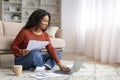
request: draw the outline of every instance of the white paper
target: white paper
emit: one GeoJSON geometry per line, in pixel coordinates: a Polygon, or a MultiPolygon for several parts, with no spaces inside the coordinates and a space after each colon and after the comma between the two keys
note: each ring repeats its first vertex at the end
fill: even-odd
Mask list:
{"type": "Polygon", "coordinates": [[[47,41],[42,41],[30,40],[27,46],[27,50],[31,50],[29,51],[33,50],[37,49],[38,50],[42,50],[40,49],[45,48],[46,44],[47,46],[49,42],[47,41]]]}
{"type": "Polygon", "coordinates": [[[49,78],[62,76],[62,75],[54,73],[42,73],[44,74],[39,73],[37,74],[30,75],[33,77],[38,79],[49,78]]]}

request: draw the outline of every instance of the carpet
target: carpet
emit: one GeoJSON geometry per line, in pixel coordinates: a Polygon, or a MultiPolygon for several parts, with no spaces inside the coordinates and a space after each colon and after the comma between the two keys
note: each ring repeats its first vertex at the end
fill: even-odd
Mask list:
{"type": "MultiPolygon", "coordinates": [[[[84,63],[80,70],[77,72],[72,74],[72,75],[73,76],[63,75],[59,77],[50,78],[42,79],[43,80],[120,80],[120,67],[115,67],[103,65],[93,64],[88,63],[84,63]]],[[[37,73],[33,71],[23,71],[23,75],[19,77],[15,76],[13,72],[12,72],[10,68],[0,68],[0,80],[39,80],[29,75],[33,74],[37,73]]],[[[62,60],[63,64],[71,64],[74,62],[70,61],[63,61],[62,60]]],[[[46,71],[47,73],[48,71],[48,73],[53,71],[59,68],[57,66],[53,68],[53,70],[46,71]]]]}

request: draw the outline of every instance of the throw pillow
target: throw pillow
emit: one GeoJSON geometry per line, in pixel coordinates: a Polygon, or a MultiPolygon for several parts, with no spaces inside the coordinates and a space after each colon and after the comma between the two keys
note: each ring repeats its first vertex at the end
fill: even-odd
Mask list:
{"type": "Polygon", "coordinates": [[[58,29],[56,32],[55,37],[58,38],[63,38],[63,30],[62,29],[58,29]]]}
{"type": "Polygon", "coordinates": [[[58,27],[51,26],[53,27],[48,27],[47,31],[46,31],[49,35],[50,37],[55,38],[56,31],[58,30],[58,27]]]}

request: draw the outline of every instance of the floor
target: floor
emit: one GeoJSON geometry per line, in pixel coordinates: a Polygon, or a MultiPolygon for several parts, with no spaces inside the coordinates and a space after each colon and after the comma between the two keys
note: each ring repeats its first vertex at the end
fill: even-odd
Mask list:
{"type": "MultiPolygon", "coordinates": [[[[61,76],[55,77],[51,78],[53,77],[42,79],[43,80],[120,80],[120,69],[119,67],[103,66],[102,64],[102,66],[98,64],[94,64],[84,63],[81,67],[81,69],[75,73],[74,73],[71,75],[67,75],[63,74],[63,76],[61,73],[61,76]]],[[[41,74],[42,73],[38,71],[38,72],[27,70],[23,71],[23,72],[22,76],[15,76],[15,75],[10,68],[0,68],[0,80],[37,80],[39,79],[32,77],[36,75],[36,77],[41,77],[37,74],[41,74]]],[[[53,70],[57,70],[59,69],[57,65],[56,67],[53,68],[55,69],[50,70],[43,71],[46,73],[52,73],[55,71],[53,70]]],[[[65,60],[61,62],[64,64],[70,64],[74,62],[70,61],[65,61],[65,60]]],[[[55,73],[54,75],[52,74],[51,77],[52,75],[55,76],[55,73]]],[[[45,76],[40,76],[43,77],[45,76]]]]}
{"type": "MultiPolygon", "coordinates": [[[[63,53],[63,58],[61,59],[66,60],[74,61],[77,57],[79,57],[83,55],[79,55],[74,53],[63,53]]],[[[107,65],[116,67],[120,67],[120,63],[118,64],[114,64],[102,63],[100,61],[96,61],[92,58],[86,58],[86,61],[84,62],[96,64],[107,65]]]]}
{"type": "MultiPolygon", "coordinates": [[[[69,80],[120,80],[120,70],[120,64],[104,64],[98,61],[93,60],[95,59],[90,58],[86,58],[86,62],[85,60],[86,63],[84,63],[82,68],[81,69],[81,70],[76,73],[71,77],[70,78],[69,80]],[[118,66],[119,66],[119,67],[110,67],[113,66],[118,66]],[[88,63],[93,63],[91,64],[86,64],[88,63]],[[112,65],[110,66],[107,66],[106,65],[110,65],[112,65]],[[101,65],[100,65],[98,64],[102,64],[102,67],[101,65]],[[104,66],[103,65],[105,65],[106,66],[104,66]]],[[[0,68],[0,80],[39,80],[33,77],[30,77],[31,74],[35,74],[34,73],[33,71],[25,71],[23,72],[23,76],[19,77],[15,76],[13,72],[12,73],[11,69],[6,69],[0,68]]],[[[80,55],[67,53],[63,53],[63,59],[61,60],[68,60],[66,61],[61,62],[64,64],[71,64],[71,61],[75,60],[78,57],[82,55],[80,55]]],[[[68,77],[69,76],[63,75],[61,76],[63,77],[47,78],[42,80],[68,80],[67,76],[68,77]]],[[[57,65],[56,68],[58,68],[57,65]]],[[[54,68],[53,70],[55,70],[54,68]]]]}

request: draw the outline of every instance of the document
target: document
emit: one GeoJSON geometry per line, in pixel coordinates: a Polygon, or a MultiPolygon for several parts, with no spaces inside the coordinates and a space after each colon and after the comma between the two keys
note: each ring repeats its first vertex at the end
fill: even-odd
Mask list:
{"type": "Polygon", "coordinates": [[[30,40],[27,46],[27,50],[31,50],[29,51],[34,50],[42,50],[40,49],[45,48],[45,46],[46,46],[50,43],[47,41],[42,41],[30,40]]]}
{"type": "Polygon", "coordinates": [[[62,76],[62,75],[54,73],[41,73],[43,74],[39,73],[37,74],[32,74],[31,76],[37,79],[50,78],[54,77],[58,77],[62,76]]]}

